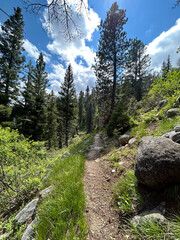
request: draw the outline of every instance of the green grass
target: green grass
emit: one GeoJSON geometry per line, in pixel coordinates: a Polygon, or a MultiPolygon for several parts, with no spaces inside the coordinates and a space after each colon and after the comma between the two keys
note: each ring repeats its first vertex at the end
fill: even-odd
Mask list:
{"type": "Polygon", "coordinates": [[[168,229],[166,225],[165,227],[165,223],[164,225],[158,222],[156,222],[151,220],[147,220],[142,222],[136,226],[135,226],[132,224],[130,224],[129,230],[131,234],[131,239],[138,240],[156,240],[171,239],[171,240],[174,238],[168,238],[167,231],[168,233],[168,229]]]}
{"type": "Polygon", "coordinates": [[[37,229],[37,239],[40,240],[51,239],[55,240],[68,239],[86,239],[87,228],[84,213],[85,202],[85,198],[83,184],[84,167],[85,161],[85,157],[84,153],[88,150],[90,145],[93,141],[93,135],[84,138],[76,144],[72,145],[69,149],[71,155],[64,158],[58,160],[55,165],[50,175],[48,183],[54,185],[54,190],[52,194],[47,199],[43,201],[39,209],[39,223],[37,229]],[[77,151],[81,151],[80,155],[77,151]]]}
{"type": "Polygon", "coordinates": [[[134,174],[134,171],[132,170],[128,170],[126,173],[126,175],[118,181],[116,185],[114,190],[114,194],[115,202],[120,210],[122,216],[126,217],[127,216],[132,216],[135,211],[135,208],[140,207],[143,205],[143,201],[137,189],[137,180],[134,174]]]}
{"type": "Polygon", "coordinates": [[[153,133],[154,136],[158,136],[162,135],[167,132],[170,131],[172,131],[173,130],[175,126],[180,124],[180,117],[176,117],[174,118],[168,119],[164,119],[160,121],[159,122],[157,128],[153,133]]]}
{"type": "Polygon", "coordinates": [[[129,225],[129,233],[131,237],[131,239],[138,240],[179,240],[180,238],[180,214],[178,213],[174,214],[171,214],[169,218],[168,218],[166,222],[162,223],[156,221],[156,222],[152,220],[147,220],[142,222],[136,226],[131,223],[129,225]]]}

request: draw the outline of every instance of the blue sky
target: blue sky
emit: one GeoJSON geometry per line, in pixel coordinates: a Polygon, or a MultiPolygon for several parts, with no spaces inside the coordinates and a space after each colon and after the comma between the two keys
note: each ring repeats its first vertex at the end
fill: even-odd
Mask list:
{"type": "MultiPolygon", "coordinates": [[[[13,7],[19,6],[22,7],[25,25],[24,44],[27,60],[31,59],[35,62],[40,52],[43,52],[46,63],[46,69],[49,74],[49,79],[52,87],[57,93],[59,90],[60,84],[63,80],[67,64],[71,62],[73,68],[75,83],[78,92],[85,89],[88,84],[90,87],[94,86],[95,81],[95,77],[91,67],[93,63],[95,54],[97,47],[99,35],[97,27],[101,19],[105,19],[107,11],[109,10],[114,0],[89,0],[89,7],[93,8],[89,12],[89,16],[85,14],[76,20],[80,28],[82,33],[81,37],[69,43],[63,36],[60,30],[62,26],[54,22],[51,27],[51,31],[49,31],[43,27],[46,23],[46,11],[38,15],[28,14],[23,8],[21,1],[15,0],[2,0],[0,7],[10,15],[13,14],[13,7]]],[[[152,67],[155,70],[159,70],[163,61],[167,59],[169,53],[174,67],[180,55],[175,52],[180,44],[180,7],[174,9],[172,8],[175,3],[175,0],[119,0],[118,2],[119,8],[127,10],[128,23],[125,26],[128,38],[134,38],[136,37],[144,42],[147,46],[147,50],[152,59],[152,67]]],[[[0,23],[2,24],[7,19],[6,15],[0,12],[0,23]]],[[[44,2],[47,0],[42,0],[40,2],[44,2]]],[[[74,0],[68,0],[72,2],[74,0]]]]}

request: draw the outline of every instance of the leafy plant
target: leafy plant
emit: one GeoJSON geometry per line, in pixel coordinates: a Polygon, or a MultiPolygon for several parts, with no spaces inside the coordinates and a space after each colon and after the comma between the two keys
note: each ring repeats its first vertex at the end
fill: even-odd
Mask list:
{"type": "Polygon", "coordinates": [[[136,208],[142,207],[143,201],[137,189],[137,180],[134,174],[134,171],[132,170],[128,170],[123,178],[120,179],[116,186],[114,190],[115,198],[115,202],[119,208],[121,212],[121,215],[124,216],[132,215],[136,208]]]}

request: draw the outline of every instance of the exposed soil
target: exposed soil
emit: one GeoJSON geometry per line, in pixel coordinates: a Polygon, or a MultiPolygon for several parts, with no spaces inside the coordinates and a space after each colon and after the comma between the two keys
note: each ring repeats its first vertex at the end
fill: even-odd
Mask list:
{"type": "Polygon", "coordinates": [[[88,226],[88,233],[87,240],[99,240],[103,239],[104,240],[119,239],[123,240],[124,239],[120,232],[119,225],[119,217],[118,210],[115,210],[112,204],[112,186],[115,179],[112,175],[111,169],[109,167],[106,162],[101,155],[103,144],[99,134],[96,134],[93,145],[92,145],[90,150],[88,154],[85,169],[85,174],[84,179],[86,196],[87,200],[86,211],[86,215],[88,226]]]}

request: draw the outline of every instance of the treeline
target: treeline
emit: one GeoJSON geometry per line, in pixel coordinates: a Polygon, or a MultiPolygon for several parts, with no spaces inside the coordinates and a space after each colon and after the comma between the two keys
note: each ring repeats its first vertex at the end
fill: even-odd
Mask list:
{"type": "Polygon", "coordinates": [[[46,141],[49,148],[54,147],[63,147],[63,145],[68,146],[69,137],[76,135],[79,130],[90,132],[94,131],[95,125],[93,116],[95,112],[94,93],[89,91],[89,87],[87,87],[86,93],[80,92],[79,98],[77,97],[76,90],[74,85],[73,72],[71,65],[69,64],[66,70],[64,80],[59,91],[59,95],[55,96],[53,90],[49,95],[46,90],[49,86],[48,75],[45,68],[45,63],[41,52],[35,66],[31,62],[27,63],[23,54],[23,40],[24,22],[20,7],[14,9],[14,14],[6,21],[2,27],[2,32],[0,35],[0,74],[1,78],[0,87],[0,122],[2,126],[18,129],[21,133],[33,140],[46,141]]]}
{"type": "MultiPolygon", "coordinates": [[[[136,114],[136,110],[146,103],[149,90],[162,80],[165,82],[171,71],[179,72],[178,68],[172,68],[170,58],[163,62],[161,72],[154,74],[150,68],[151,60],[146,50],[146,46],[140,39],[127,39],[127,34],[124,29],[127,19],[125,10],[119,9],[115,1],[107,13],[106,19],[99,25],[100,37],[93,68],[96,76],[96,86],[90,90],[88,86],[85,92],[81,91],[78,96],[74,85],[73,70],[70,63],[67,67],[63,82],[57,97],[52,90],[49,95],[46,90],[50,87],[42,53],[41,52],[34,66],[31,61],[28,64],[23,54],[24,22],[20,7],[14,8],[14,13],[2,26],[2,31],[0,35],[0,124],[5,127],[7,126],[17,129],[27,137],[34,140],[46,141],[48,148],[68,146],[69,139],[80,131],[92,132],[97,128],[101,128],[106,126],[108,135],[113,135],[116,130],[117,135],[125,132],[132,124],[131,117],[136,114]]],[[[150,97],[152,105],[163,98],[156,94],[157,91],[153,90],[154,97],[150,97]]]]}

